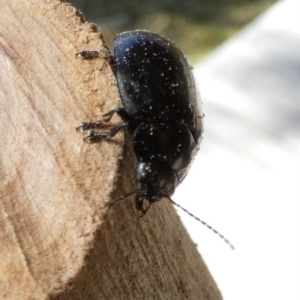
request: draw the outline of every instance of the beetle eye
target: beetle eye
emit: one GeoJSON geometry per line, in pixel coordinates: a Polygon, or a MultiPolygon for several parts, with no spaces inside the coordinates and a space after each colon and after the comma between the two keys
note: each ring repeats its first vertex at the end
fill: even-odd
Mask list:
{"type": "Polygon", "coordinates": [[[159,188],[161,188],[166,184],[166,180],[162,178],[160,178],[159,181],[159,188]]]}

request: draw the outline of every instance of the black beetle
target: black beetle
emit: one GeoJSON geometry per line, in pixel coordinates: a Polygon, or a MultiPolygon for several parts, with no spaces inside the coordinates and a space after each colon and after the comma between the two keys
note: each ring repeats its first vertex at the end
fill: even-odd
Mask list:
{"type": "MultiPolygon", "coordinates": [[[[122,32],[116,36],[114,43],[114,56],[105,51],[105,55],[108,59],[116,77],[118,87],[123,107],[118,107],[103,115],[103,120],[90,123],[83,122],[77,129],[88,130],[87,141],[96,142],[108,137],[112,137],[123,128],[127,128],[132,135],[134,152],[138,161],[136,168],[136,178],[140,186],[136,196],[136,208],[143,213],[147,212],[143,207],[144,198],[148,200],[150,204],[158,201],[165,197],[170,198],[178,184],[184,179],[193,160],[202,138],[203,128],[203,116],[200,97],[194,78],[192,69],[183,53],[169,40],[157,34],[144,30],[122,32]],[[99,132],[92,130],[101,126],[104,122],[108,122],[116,112],[124,122],[112,127],[109,131],[99,132]]],[[[98,56],[97,51],[83,51],[76,54],[77,57],[88,58],[98,56]]]]}
{"type": "MultiPolygon", "coordinates": [[[[164,197],[206,226],[217,234],[233,249],[233,245],[221,234],[212,227],[176,203],[170,198],[178,184],[182,182],[185,177],[199,147],[203,132],[203,115],[200,97],[191,67],[183,53],[169,40],[157,34],[144,30],[135,30],[121,33],[116,36],[114,43],[114,56],[106,50],[104,54],[108,60],[115,75],[123,107],[116,108],[103,115],[103,120],[92,122],[83,122],[76,130],[88,131],[85,141],[96,142],[106,138],[115,136],[121,129],[127,128],[133,137],[133,148],[138,162],[136,168],[136,178],[139,184],[140,188],[112,202],[110,206],[130,195],[136,194],[135,202],[138,210],[144,215],[147,210],[143,206],[145,198],[151,204],[160,200],[164,197]],[[108,131],[99,132],[92,130],[100,127],[104,122],[108,122],[115,113],[119,115],[124,122],[114,126],[108,131]]],[[[99,53],[95,51],[83,51],[76,54],[77,57],[86,58],[99,57],[99,53]]]]}

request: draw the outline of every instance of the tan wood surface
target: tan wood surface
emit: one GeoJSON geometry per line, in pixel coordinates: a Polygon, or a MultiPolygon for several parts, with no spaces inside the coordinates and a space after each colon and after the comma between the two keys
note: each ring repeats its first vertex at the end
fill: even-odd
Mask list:
{"type": "MultiPolygon", "coordinates": [[[[1,0],[0,8],[0,192],[0,299],[193,299],[220,300],[221,295],[205,265],[170,203],[163,201],[153,206],[144,218],[139,218],[131,199],[118,203],[108,213],[105,207],[106,203],[136,188],[134,173],[134,158],[129,140],[124,149],[124,136],[121,132],[113,141],[90,145],[83,142],[81,134],[74,130],[83,120],[96,120],[106,111],[120,105],[115,79],[106,60],[100,58],[87,61],[75,58],[75,53],[81,50],[100,50],[103,44],[102,36],[94,25],[85,22],[83,16],[70,5],[60,1],[20,0],[1,0]]],[[[117,116],[113,121],[118,122],[117,116]]]]}

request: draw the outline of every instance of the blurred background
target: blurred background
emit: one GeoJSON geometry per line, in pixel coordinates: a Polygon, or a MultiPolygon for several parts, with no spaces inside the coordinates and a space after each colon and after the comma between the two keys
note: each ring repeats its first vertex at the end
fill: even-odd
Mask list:
{"type": "Polygon", "coordinates": [[[114,37],[117,33],[128,30],[139,29],[147,29],[161,34],[169,38],[189,57],[190,61],[194,63],[207,54],[234,34],[273,4],[275,0],[177,0],[115,0],[111,1],[107,0],[72,0],[71,3],[82,11],[88,21],[96,23],[100,28],[109,46],[112,46],[114,37]]]}
{"type": "Polygon", "coordinates": [[[110,1],[74,0],[73,4],[82,10],[87,20],[97,23],[111,49],[115,34],[126,30],[147,29],[157,32],[173,40],[183,51],[192,63],[201,92],[205,116],[205,132],[201,148],[185,181],[177,189],[172,199],[217,229],[235,245],[237,251],[232,251],[218,236],[181,211],[178,213],[208,266],[226,300],[265,300],[300,299],[300,0],[267,1],[219,0],[194,0],[110,1]]]}

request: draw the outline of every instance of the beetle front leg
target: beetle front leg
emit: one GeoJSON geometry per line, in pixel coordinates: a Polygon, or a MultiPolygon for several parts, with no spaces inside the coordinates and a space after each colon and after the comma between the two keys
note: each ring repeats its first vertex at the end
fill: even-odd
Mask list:
{"type": "Polygon", "coordinates": [[[140,213],[140,217],[142,217],[146,214],[149,209],[151,205],[151,202],[149,202],[149,206],[145,208],[144,207],[145,198],[141,195],[137,194],[135,200],[135,204],[136,208],[139,212],[140,213]]]}

